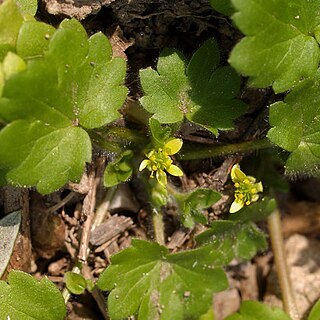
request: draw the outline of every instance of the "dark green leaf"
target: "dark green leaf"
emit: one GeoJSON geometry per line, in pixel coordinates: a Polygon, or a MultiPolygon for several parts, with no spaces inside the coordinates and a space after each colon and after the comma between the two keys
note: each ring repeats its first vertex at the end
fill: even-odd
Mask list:
{"type": "MultiPolygon", "coordinates": [[[[96,128],[111,122],[120,116],[118,111],[125,99],[127,90],[122,84],[125,76],[125,63],[123,59],[111,59],[111,46],[106,37],[100,33],[93,35],[88,41],[86,33],[80,23],[75,20],[66,20],[61,23],[60,27],[50,38],[48,50],[44,52],[44,56],[29,62],[26,71],[15,75],[6,81],[3,92],[3,96],[0,100],[0,117],[9,124],[0,133],[0,166],[7,171],[7,180],[14,185],[31,186],[36,186],[41,193],[49,193],[57,189],[70,180],[78,180],[82,173],[86,162],[91,162],[91,142],[89,136],[83,128],[96,128]]],[[[40,52],[43,48],[41,43],[36,50],[40,52]]]]}
{"type": "Polygon", "coordinates": [[[205,217],[203,215],[202,211],[207,208],[211,206],[218,201],[222,197],[219,193],[211,189],[199,188],[194,191],[187,193],[176,193],[174,196],[175,200],[177,203],[179,214],[180,212],[182,222],[186,227],[190,228],[197,222],[205,224],[207,222],[205,217]]]}
{"type": "Polygon", "coordinates": [[[292,320],[282,309],[275,307],[276,308],[271,308],[264,304],[256,301],[244,301],[241,305],[239,313],[234,314],[226,318],[225,320],[259,320],[263,319],[267,320],[292,320]]]}
{"type": "Polygon", "coordinates": [[[66,309],[62,295],[52,282],[45,278],[40,281],[39,282],[30,275],[27,274],[20,271],[11,271],[8,278],[8,283],[0,280],[0,318],[5,319],[26,320],[43,320],[44,318],[47,320],[63,320],[66,314],[66,309]]]}
{"type": "Polygon", "coordinates": [[[85,290],[86,289],[87,283],[86,279],[80,274],[72,272],[66,272],[64,277],[67,289],[72,293],[78,295],[82,294],[85,290]]]}
{"type": "Polygon", "coordinates": [[[168,140],[171,136],[171,128],[168,126],[163,126],[159,121],[154,118],[150,118],[149,122],[149,126],[153,140],[154,144],[154,146],[159,147],[163,147],[163,146],[168,140]]]}
{"type": "Polygon", "coordinates": [[[146,69],[140,71],[140,79],[145,95],[139,100],[145,109],[154,115],[153,117],[161,123],[174,123],[183,120],[183,113],[179,107],[183,108],[183,97],[180,96],[181,92],[186,92],[189,88],[187,77],[185,73],[185,63],[183,55],[180,52],[172,50],[164,50],[159,57],[158,66],[158,70],[146,69]]]}
{"type": "Polygon", "coordinates": [[[137,313],[140,320],[154,319],[155,315],[161,319],[196,319],[207,310],[212,301],[212,293],[226,289],[227,283],[226,278],[222,270],[214,265],[221,258],[221,254],[207,247],[170,255],[166,248],[155,243],[139,240],[133,240],[133,247],[124,250],[111,258],[111,264],[100,277],[97,284],[101,289],[111,291],[108,297],[108,311],[112,319],[121,319],[137,313]]]}
{"type": "Polygon", "coordinates": [[[268,148],[257,151],[257,157],[247,157],[241,162],[245,172],[250,170],[250,171],[254,172],[253,176],[257,178],[257,181],[262,181],[264,190],[265,191],[269,190],[270,188],[275,191],[284,192],[288,192],[289,188],[289,184],[284,175],[283,174],[283,168],[286,160],[285,153],[281,153],[278,148],[268,148]]]}
{"type": "Polygon", "coordinates": [[[210,228],[196,237],[197,243],[201,245],[211,243],[214,249],[223,252],[225,259],[224,263],[228,263],[235,257],[249,260],[260,250],[266,249],[267,245],[264,233],[258,229],[256,225],[252,223],[242,223],[234,221],[219,220],[213,222],[210,228]]]}
{"type": "Polygon", "coordinates": [[[239,91],[240,84],[240,80],[236,73],[229,67],[219,67],[219,52],[216,44],[214,40],[210,39],[200,48],[196,51],[187,67],[183,56],[180,52],[172,50],[166,50],[161,54],[158,62],[157,71],[149,69],[143,70],[140,73],[141,83],[146,96],[141,98],[141,102],[145,109],[153,114],[153,117],[161,123],[174,123],[183,120],[184,115],[191,121],[201,125],[216,134],[219,130],[225,130],[233,128],[233,120],[244,112],[246,108],[245,104],[235,98],[239,91]]]}
{"type": "Polygon", "coordinates": [[[252,204],[248,206],[244,206],[241,210],[235,213],[230,214],[229,216],[229,220],[236,221],[245,222],[256,221],[260,221],[266,219],[275,209],[277,205],[275,199],[266,197],[260,201],[253,203],[252,204]]]}
{"type": "Polygon", "coordinates": [[[231,3],[231,0],[209,0],[210,4],[213,8],[215,10],[225,15],[230,16],[234,11],[234,9],[231,3]]]}
{"type": "Polygon", "coordinates": [[[104,185],[107,187],[111,187],[123,182],[127,181],[131,176],[133,171],[132,166],[130,162],[133,156],[133,154],[131,150],[126,150],[113,162],[109,163],[106,167],[104,174],[104,185]]]}
{"type": "Polygon", "coordinates": [[[315,77],[304,81],[299,85],[286,97],[284,101],[278,102],[272,105],[270,109],[270,123],[272,127],[268,134],[269,139],[274,143],[284,149],[291,152],[285,164],[286,173],[294,175],[299,173],[318,174],[320,163],[320,129],[318,122],[320,107],[320,97],[319,93],[320,85],[320,71],[318,71],[315,77]]]}
{"type": "Polygon", "coordinates": [[[319,63],[319,46],[314,36],[319,37],[319,32],[320,14],[319,10],[320,0],[309,1],[305,0],[283,0],[275,1],[253,0],[233,0],[233,4],[237,12],[233,17],[234,21],[239,28],[246,36],[236,45],[231,54],[230,59],[230,64],[238,71],[244,75],[250,77],[250,85],[258,87],[264,87],[272,85],[275,92],[282,92],[287,90],[299,82],[303,78],[310,77],[315,73],[319,63]]]}

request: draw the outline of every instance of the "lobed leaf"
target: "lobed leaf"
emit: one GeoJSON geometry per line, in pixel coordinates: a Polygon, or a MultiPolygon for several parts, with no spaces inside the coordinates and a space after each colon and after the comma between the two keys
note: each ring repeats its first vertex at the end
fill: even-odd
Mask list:
{"type": "Polygon", "coordinates": [[[133,152],[130,150],[126,150],[120,155],[112,162],[107,164],[104,174],[104,186],[107,187],[111,187],[126,181],[131,177],[133,170],[132,166],[130,162],[133,156],[133,152]]]}
{"type": "Polygon", "coordinates": [[[232,66],[239,72],[244,75],[249,77],[249,83],[251,86],[264,87],[271,85],[276,93],[286,91],[298,83],[302,78],[306,78],[314,75],[317,69],[319,62],[319,35],[320,13],[318,9],[320,4],[320,0],[274,0],[270,1],[258,0],[233,0],[232,2],[237,12],[234,14],[233,19],[237,26],[246,36],[236,45],[231,54],[229,61],[232,66]]]}
{"type": "Polygon", "coordinates": [[[205,188],[200,188],[188,193],[176,193],[174,197],[177,204],[178,209],[183,225],[188,228],[192,228],[196,222],[204,224],[208,221],[203,214],[203,210],[210,207],[219,200],[220,200],[221,196],[219,193],[211,189],[205,188]]]}
{"type": "Polygon", "coordinates": [[[16,49],[17,54],[26,60],[38,58],[43,56],[48,49],[49,45],[49,41],[53,34],[55,33],[56,29],[50,25],[45,23],[34,20],[27,20],[29,21],[24,21],[21,27],[17,38],[16,49]]]}
{"type": "Polygon", "coordinates": [[[8,277],[8,283],[0,280],[0,319],[33,320],[43,320],[44,318],[47,320],[63,320],[66,314],[66,309],[63,298],[60,292],[51,281],[46,278],[41,279],[39,282],[30,275],[20,271],[11,271],[8,277]]]}
{"type": "Polygon", "coordinates": [[[163,126],[159,121],[154,118],[150,118],[149,121],[149,126],[154,146],[157,147],[163,147],[166,142],[171,136],[172,138],[172,131],[170,127],[168,126],[163,126]]]}
{"type": "Polygon", "coordinates": [[[166,50],[161,53],[157,66],[157,70],[147,69],[140,71],[140,79],[145,95],[140,99],[141,103],[146,110],[153,114],[153,117],[161,123],[175,123],[183,120],[184,116],[191,121],[201,125],[215,134],[220,130],[227,130],[233,128],[233,120],[242,114],[246,108],[245,104],[235,98],[239,91],[240,85],[240,79],[235,72],[229,67],[219,67],[219,53],[215,40],[211,39],[195,52],[187,67],[183,56],[178,50],[166,50]]]}
{"type": "MultiPolygon", "coordinates": [[[[34,39],[37,45],[29,50],[26,46],[22,50],[26,57],[34,57],[35,53],[41,56],[36,59],[32,59],[28,62],[26,71],[17,74],[6,81],[3,90],[3,96],[0,100],[0,117],[9,124],[0,131],[0,167],[7,171],[7,181],[14,185],[27,186],[36,186],[41,193],[49,193],[57,189],[70,180],[78,180],[82,173],[86,162],[91,162],[91,141],[84,128],[90,129],[100,127],[117,119],[120,115],[118,111],[126,97],[127,89],[122,85],[125,75],[125,62],[121,59],[112,59],[112,53],[110,44],[107,38],[99,32],[88,39],[85,31],[79,22],[75,20],[64,20],[57,31],[52,34],[48,44],[34,39]]],[[[38,23],[31,21],[23,27],[18,42],[18,48],[24,44],[27,36],[38,31],[43,36],[45,32],[52,33],[50,28],[38,23]]]]}
{"type": "Polygon", "coordinates": [[[225,275],[219,267],[215,267],[215,262],[219,261],[221,254],[208,247],[197,249],[175,254],[169,254],[167,248],[155,243],[134,239],[131,247],[111,257],[111,264],[100,277],[97,284],[101,289],[111,291],[108,297],[108,311],[111,319],[121,319],[137,313],[139,320],[150,319],[167,319],[171,318],[178,319],[198,319],[199,316],[207,311],[212,299],[212,293],[226,288],[227,282],[225,275]]]}
{"type": "Polygon", "coordinates": [[[234,258],[239,258],[248,260],[255,256],[257,252],[266,249],[267,245],[265,234],[253,223],[242,223],[237,221],[219,220],[213,222],[210,228],[197,236],[196,240],[199,245],[207,244],[210,243],[214,249],[223,252],[224,256],[224,263],[227,264],[234,258]]]}
{"type": "Polygon", "coordinates": [[[252,221],[260,221],[266,219],[276,208],[277,204],[275,199],[273,198],[264,197],[260,201],[253,203],[248,206],[244,206],[242,209],[235,213],[231,214],[230,214],[228,219],[234,221],[239,221],[243,223],[244,223],[252,221]]]}
{"type": "Polygon", "coordinates": [[[318,174],[318,170],[320,165],[320,128],[319,123],[320,101],[319,91],[320,87],[320,71],[318,71],[314,78],[305,80],[292,91],[283,101],[275,103],[270,107],[270,124],[272,127],[268,133],[268,137],[273,143],[290,152],[285,165],[286,173],[291,175],[300,174],[318,174]]]}

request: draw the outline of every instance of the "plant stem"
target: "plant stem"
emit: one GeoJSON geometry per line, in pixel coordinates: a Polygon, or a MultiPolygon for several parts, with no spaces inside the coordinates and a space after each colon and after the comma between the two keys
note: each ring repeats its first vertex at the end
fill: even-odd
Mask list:
{"type": "Polygon", "coordinates": [[[267,138],[263,138],[265,139],[242,142],[233,144],[231,144],[214,146],[210,146],[201,144],[188,144],[186,143],[183,147],[181,151],[177,156],[178,160],[192,160],[209,158],[231,154],[245,152],[267,148],[269,148],[273,146],[267,138]]]}
{"type": "Polygon", "coordinates": [[[298,320],[300,319],[296,305],[291,283],[290,276],[287,264],[284,250],[284,246],[281,227],[281,223],[279,209],[277,208],[268,218],[268,223],[270,235],[271,242],[274,256],[275,264],[283,300],[284,310],[290,315],[293,320],[298,320]]]}
{"type": "Polygon", "coordinates": [[[162,213],[158,211],[158,209],[154,208],[152,210],[152,219],[154,230],[154,235],[156,242],[160,244],[161,245],[165,245],[164,226],[162,213]]]}
{"type": "Polygon", "coordinates": [[[110,187],[107,191],[105,196],[101,204],[97,207],[94,218],[91,228],[91,232],[92,231],[98,226],[103,223],[105,219],[108,215],[110,216],[109,210],[110,206],[110,205],[117,190],[117,186],[113,186],[115,187],[110,187]]]}

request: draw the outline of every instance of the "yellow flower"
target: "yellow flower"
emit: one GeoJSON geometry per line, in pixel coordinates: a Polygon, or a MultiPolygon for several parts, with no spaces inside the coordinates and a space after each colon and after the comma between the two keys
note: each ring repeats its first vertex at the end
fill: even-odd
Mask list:
{"type": "Polygon", "coordinates": [[[256,179],[252,176],[248,176],[240,170],[239,164],[237,164],[232,167],[231,174],[231,178],[234,183],[235,189],[235,199],[230,208],[229,212],[234,213],[238,211],[245,205],[249,205],[253,202],[258,201],[259,197],[258,193],[263,191],[263,187],[261,182],[256,183],[256,179]]]}
{"type": "Polygon", "coordinates": [[[181,139],[174,138],[176,139],[169,140],[163,147],[156,150],[152,150],[147,154],[147,158],[142,161],[139,167],[139,171],[143,171],[146,167],[151,172],[150,177],[153,178],[155,174],[157,180],[162,186],[166,186],[167,182],[167,178],[166,173],[167,172],[172,175],[177,176],[182,176],[183,174],[182,170],[177,166],[171,163],[173,162],[170,156],[176,154],[181,148],[183,143],[181,139]]]}

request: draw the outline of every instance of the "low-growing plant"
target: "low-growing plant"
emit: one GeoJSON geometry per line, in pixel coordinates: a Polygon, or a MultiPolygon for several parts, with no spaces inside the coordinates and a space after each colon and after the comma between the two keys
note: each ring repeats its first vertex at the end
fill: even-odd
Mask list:
{"type": "MultiPolygon", "coordinates": [[[[267,247],[267,236],[257,225],[260,220],[269,219],[271,241],[277,232],[273,227],[279,214],[274,194],[285,185],[283,177],[274,167],[280,162],[271,150],[276,146],[286,151],[283,167],[287,176],[319,175],[320,149],[319,105],[320,100],[319,59],[320,1],[251,0],[209,1],[214,9],[232,17],[234,23],[244,35],[240,42],[232,49],[228,65],[221,64],[218,43],[211,37],[188,59],[178,50],[166,49],[161,52],[156,67],[140,70],[140,78],[143,95],[139,100],[148,121],[140,124],[145,131],[119,125],[117,121],[122,117],[119,111],[129,93],[125,85],[126,63],[124,59],[112,56],[112,47],[107,37],[99,31],[88,38],[85,28],[75,19],[64,19],[57,28],[35,19],[36,6],[12,0],[5,0],[0,7],[0,184],[26,188],[36,188],[41,194],[48,194],[60,189],[70,182],[79,182],[89,163],[94,164],[98,156],[108,154],[108,162],[104,170],[104,186],[109,189],[134,177],[140,180],[148,194],[154,230],[155,241],[133,239],[132,246],[112,256],[110,265],[104,270],[94,285],[107,293],[107,311],[111,319],[213,319],[210,309],[213,294],[229,287],[224,268],[234,259],[249,260],[267,247]],[[197,235],[192,249],[171,253],[166,246],[163,222],[163,209],[169,202],[176,205],[181,224],[192,229],[196,223],[209,225],[203,211],[221,200],[221,193],[211,188],[181,189],[170,176],[180,177],[184,175],[182,161],[207,158],[261,150],[257,162],[246,174],[236,162],[228,170],[234,190],[234,200],[222,219],[212,222],[205,231],[197,235]],[[222,132],[232,130],[236,119],[245,114],[248,107],[239,97],[240,89],[244,82],[240,75],[248,77],[248,86],[260,88],[271,86],[275,93],[282,93],[278,101],[270,105],[268,137],[225,145],[209,146],[184,142],[179,132],[185,123],[198,126],[217,138],[222,132]],[[267,166],[272,175],[265,176],[267,166]]],[[[66,287],[63,296],[46,277],[38,282],[29,275],[14,270],[10,273],[6,282],[0,280],[0,319],[45,319],[64,319],[66,312],[65,303],[71,294],[81,294],[86,290],[93,291],[94,284],[79,273],[84,260],[79,259],[76,269],[65,274],[66,287]]],[[[256,302],[245,302],[238,313],[226,319],[299,319],[291,305],[292,293],[285,290],[282,285],[286,313],[279,309],[271,309],[256,302]]],[[[319,319],[319,302],[310,313],[309,320],[319,319]]],[[[276,263],[283,244],[278,242],[274,246],[276,263]]],[[[9,245],[6,256],[11,256],[13,246],[9,245]]]]}

